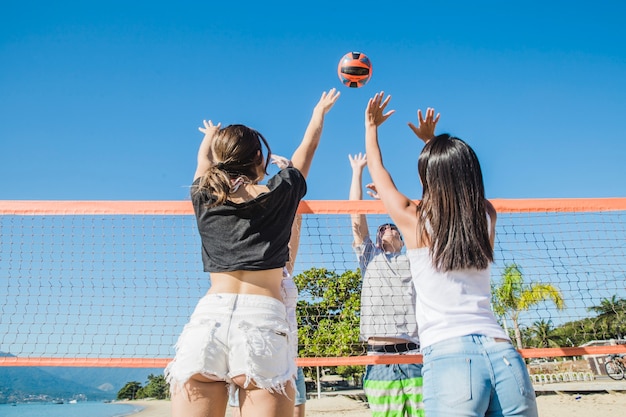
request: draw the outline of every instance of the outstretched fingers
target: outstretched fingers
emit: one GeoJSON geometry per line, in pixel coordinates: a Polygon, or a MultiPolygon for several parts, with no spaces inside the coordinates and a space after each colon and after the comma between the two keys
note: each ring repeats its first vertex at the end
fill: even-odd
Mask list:
{"type": "Polygon", "coordinates": [[[203,120],[203,126],[199,127],[198,130],[206,135],[208,133],[213,133],[220,129],[221,127],[221,123],[216,124],[215,126],[211,120],[203,120]]]}
{"type": "Polygon", "coordinates": [[[341,93],[334,88],[331,88],[328,92],[324,91],[316,107],[320,109],[325,114],[332,108],[338,99],[341,93]]]}
{"type": "Polygon", "coordinates": [[[350,154],[348,155],[351,166],[354,169],[362,169],[367,165],[367,161],[366,154],[364,153],[359,152],[358,154],[352,155],[350,154]]]}
{"type": "Polygon", "coordinates": [[[430,140],[435,136],[435,132],[436,126],[440,118],[439,112],[435,117],[435,112],[434,108],[427,108],[425,118],[420,108],[417,112],[418,120],[418,126],[415,126],[413,123],[409,122],[408,125],[414,133],[417,136],[426,143],[430,140]]]}
{"type": "Polygon", "coordinates": [[[390,101],[392,95],[385,96],[383,90],[373,97],[369,99],[368,104],[366,110],[366,123],[369,123],[378,126],[385,122],[396,110],[390,110],[385,112],[386,108],[390,101]]]}

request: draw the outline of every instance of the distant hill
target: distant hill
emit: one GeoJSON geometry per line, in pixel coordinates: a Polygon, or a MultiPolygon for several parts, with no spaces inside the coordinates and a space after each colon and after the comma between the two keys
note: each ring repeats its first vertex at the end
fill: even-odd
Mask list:
{"type": "MultiPolygon", "coordinates": [[[[56,398],[69,399],[79,397],[94,401],[115,399],[117,393],[127,382],[136,381],[142,385],[146,385],[148,374],[161,375],[163,368],[107,368],[85,367],[0,367],[0,403],[19,401],[29,398],[56,398]]],[[[1,351],[0,356],[15,356],[1,351]]]]}
{"type": "Polygon", "coordinates": [[[53,374],[60,378],[71,381],[106,392],[112,392],[116,395],[119,390],[127,383],[133,381],[139,382],[142,386],[146,386],[148,374],[163,375],[163,368],[111,368],[89,367],[41,367],[40,369],[53,374]]]}
{"type": "Polygon", "coordinates": [[[114,399],[117,393],[108,393],[68,380],[63,379],[35,367],[0,367],[0,403],[30,400],[61,399],[68,399],[84,395],[87,399],[94,400],[114,399]]]}

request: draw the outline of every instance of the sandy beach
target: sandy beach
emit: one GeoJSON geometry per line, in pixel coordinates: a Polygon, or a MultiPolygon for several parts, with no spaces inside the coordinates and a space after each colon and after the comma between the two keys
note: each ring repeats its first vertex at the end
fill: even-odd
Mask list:
{"type": "MultiPolygon", "coordinates": [[[[626,393],[599,393],[597,394],[546,394],[537,396],[539,415],[543,417],[579,417],[621,415],[626,411],[626,393]]],[[[371,415],[366,404],[341,395],[337,395],[307,400],[306,411],[307,417],[328,417],[332,416],[347,417],[367,417],[371,415]]],[[[140,417],[171,417],[171,412],[170,402],[165,400],[155,400],[151,401],[139,400],[134,402],[146,408],[133,416],[140,417]]],[[[231,416],[228,412],[226,417],[231,416]]]]}

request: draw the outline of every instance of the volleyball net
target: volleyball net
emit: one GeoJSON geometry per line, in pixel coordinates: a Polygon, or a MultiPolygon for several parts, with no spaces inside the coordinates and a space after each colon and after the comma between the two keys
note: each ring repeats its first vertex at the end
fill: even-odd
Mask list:
{"type": "MultiPolygon", "coordinates": [[[[0,201],[0,366],[50,366],[163,367],[173,358],[175,342],[196,304],[210,287],[210,276],[203,271],[200,255],[200,242],[190,201],[0,201]]],[[[491,278],[495,290],[507,284],[518,290],[519,302],[514,307],[509,299],[493,307],[506,330],[521,337],[521,354],[528,358],[626,352],[625,345],[593,346],[593,341],[624,338],[626,324],[626,198],[591,199],[491,200],[498,212],[495,255],[491,278]]],[[[422,359],[414,355],[368,356],[363,342],[358,340],[359,320],[360,277],[352,243],[351,214],[366,213],[371,236],[375,234],[377,226],[390,221],[380,201],[302,201],[298,212],[302,214],[301,241],[293,275],[301,287],[298,312],[301,329],[299,366],[327,366],[414,362],[422,359]]]]}

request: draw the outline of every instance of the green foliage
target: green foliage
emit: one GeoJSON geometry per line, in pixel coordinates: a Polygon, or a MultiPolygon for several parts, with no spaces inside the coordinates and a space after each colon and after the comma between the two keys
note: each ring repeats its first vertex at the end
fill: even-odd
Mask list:
{"type": "MultiPolygon", "coordinates": [[[[298,313],[299,355],[303,357],[332,357],[361,355],[365,353],[365,344],[359,340],[360,310],[361,277],[359,272],[346,271],[340,275],[335,272],[321,268],[312,268],[294,277],[295,282],[299,290],[300,298],[298,305],[298,313]]],[[[363,372],[363,366],[343,366],[337,368],[336,372],[345,377],[351,377],[363,372]]]]}
{"type": "Polygon", "coordinates": [[[163,375],[156,375],[150,374],[148,377],[148,382],[145,387],[142,387],[140,383],[136,381],[129,382],[117,393],[117,399],[125,399],[130,400],[146,398],[165,399],[169,397],[169,387],[163,375]]]}
{"type": "Polygon", "coordinates": [[[140,383],[136,381],[132,381],[127,383],[117,394],[117,399],[121,400],[122,399],[131,400],[138,399],[137,394],[142,387],[140,383]]]}
{"type": "Polygon", "coordinates": [[[550,284],[537,283],[525,284],[523,275],[518,265],[514,264],[510,264],[505,267],[500,285],[492,284],[492,302],[493,310],[496,315],[502,317],[506,326],[506,318],[510,319],[514,328],[516,344],[518,348],[524,348],[524,344],[519,322],[519,316],[521,312],[529,310],[533,306],[544,301],[551,300],[559,310],[565,307],[563,298],[560,291],[557,287],[550,284]]]}
{"type": "Polygon", "coordinates": [[[604,298],[599,305],[588,308],[588,310],[597,313],[596,317],[583,319],[566,323],[558,327],[554,328],[551,321],[540,320],[533,323],[531,327],[523,331],[520,327],[519,319],[520,313],[543,301],[552,301],[558,309],[563,309],[565,305],[560,289],[550,284],[539,283],[525,284],[520,267],[514,263],[506,266],[500,283],[492,285],[492,294],[493,310],[502,322],[506,329],[507,319],[513,324],[514,339],[518,347],[530,346],[537,347],[577,346],[593,340],[621,339],[626,333],[626,300],[617,298],[614,294],[610,299],[604,298]]]}
{"type": "Polygon", "coordinates": [[[137,398],[147,398],[164,399],[168,397],[169,393],[169,385],[166,381],[164,375],[156,375],[150,374],[148,377],[148,382],[146,386],[140,389],[139,393],[137,398]]]}
{"type": "Polygon", "coordinates": [[[594,327],[600,334],[599,339],[610,339],[614,338],[619,339],[623,338],[626,333],[626,299],[618,299],[616,295],[613,295],[610,299],[606,298],[602,300],[600,305],[591,307],[587,310],[597,313],[597,317],[593,319],[594,327]]]}
{"type": "Polygon", "coordinates": [[[526,346],[541,348],[553,348],[563,346],[562,336],[558,334],[551,320],[546,320],[542,319],[538,321],[535,321],[529,329],[529,338],[528,343],[525,343],[526,346]]]}

